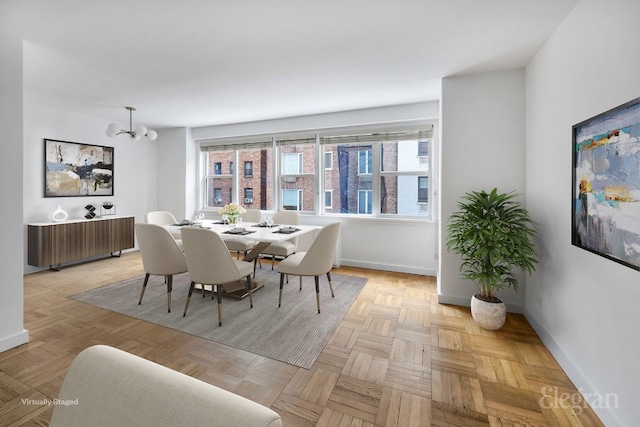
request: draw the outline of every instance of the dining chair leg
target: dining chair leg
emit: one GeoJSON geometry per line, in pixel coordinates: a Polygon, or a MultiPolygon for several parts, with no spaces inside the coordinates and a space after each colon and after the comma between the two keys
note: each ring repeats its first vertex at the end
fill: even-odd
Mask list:
{"type": "Polygon", "coordinates": [[[320,313],[320,305],[319,286],[319,276],[315,275],[317,276],[314,276],[315,280],[316,296],[318,313],[320,313]]]}
{"type": "Polygon", "coordinates": [[[146,287],[147,286],[150,275],[149,274],[145,274],[145,278],[144,280],[142,289],[140,297],[139,302],[138,304],[140,305],[142,301],[144,293],[145,293],[146,287]]]}
{"type": "Polygon", "coordinates": [[[203,284],[201,284],[202,296],[203,300],[205,297],[205,285],[203,284]]]}
{"type": "Polygon", "coordinates": [[[168,313],[172,312],[171,311],[171,299],[172,285],[172,281],[173,275],[168,275],[170,276],[166,276],[167,288],[167,295],[168,309],[168,313]]]}
{"type": "Polygon", "coordinates": [[[217,291],[216,289],[217,298],[218,310],[218,314],[219,326],[222,326],[222,303],[221,305],[222,297],[222,287],[221,285],[217,285],[217,291]]]}
{"type": "Polygon", "coordinates": [[[299,276],[299,290],[302,290],[302,276],[299,276]]]}
{"type": "Polygon", "coordinates": [[[333,289],[332,284],[330,273],[331,272],[328,272],[326,273],[329,284],[329,285],[331,292],[332,297],[334,297],[334,293],[333,289]]]}
{"type": "Polygon", "coordinates": [[[280,283],[279,298],[279,302],[278,307],[281,307],[282,297],[284,281],[284,276],[283,272],[280,276],[280,283]]]}
{"type": "Polygon", "coordinates": [[[271,268],[273,271],[274,267],[275,259],[275,255],[272,255],[271,260],[271,268]]]}
{"type": "MultiPolygon", "coordinates": [[[[183,317],[185,317],[187,313],[188,308],[193,291],[195,286],[195,282],[192,281],[190,285],[190,286],[187,299],[186,302],[183,314],[183,317]]],[[[202,285],[202,286],[204,290],[204,285],[202,285]]]]}
{"type": "Polygon", "coordinates": [[[252,295],[253,291],[253,287],[251,279],[251,274],[250,274],[246,277],[247,279],[246,284],[247,290],[249,294],[250,306],[250,308],[253,308],[253,299],[252,295]]]}

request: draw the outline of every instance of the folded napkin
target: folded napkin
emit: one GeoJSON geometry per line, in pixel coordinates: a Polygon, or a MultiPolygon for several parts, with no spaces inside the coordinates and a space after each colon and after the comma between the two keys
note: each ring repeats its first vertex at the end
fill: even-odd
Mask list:
{"type": "Polygon", "coordinates": [[[300,231],[300,229],[293,227],[282,227],[277,230],[273,232],[277,233],[286,234],[290,234],[295,232],[300,231]]]}
{"type": "Polygon", "coordinates": [[[243,228],[235,228],[224,232],[225,234],[244,235],[255,233],[255,231],[250,231],[243,228]]]}

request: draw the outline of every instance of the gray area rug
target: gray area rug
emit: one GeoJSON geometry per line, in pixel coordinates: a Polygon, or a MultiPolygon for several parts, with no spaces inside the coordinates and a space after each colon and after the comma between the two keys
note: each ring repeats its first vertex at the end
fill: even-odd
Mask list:
{"type": "Polygon", "coordinates": [[[174,276],[171,313],[167,313],[166,287],[161,276],[151,276],[141,306],[138,302],[144,275],[107,285],[71,296],[72,299],[136,318],[171,328],[203,338],[301,367],[309,369],[316,359],[359,294],[368,279],[360,277],[332,274],[332,282],[336,298],[331,297],[326,275],[320,277],[321,314],[317,314],[314,279],[310,277],[303,278],[303,286],[300,292],[298,277],[291,277],[289,283],[284,286],[282,307],[278,308],[279,275],[268,267],[258,268],[255,282],[266,285],[253,293],[254,306],[251,310],[248,298],[239,300],[223,296],[222,305],[222,327],[218,326],[217,301],[212,299],[210,290],[203,299],[201,290],[194,290],[187,315],[183,316],[190,280],[187,273],[174,276]]]}

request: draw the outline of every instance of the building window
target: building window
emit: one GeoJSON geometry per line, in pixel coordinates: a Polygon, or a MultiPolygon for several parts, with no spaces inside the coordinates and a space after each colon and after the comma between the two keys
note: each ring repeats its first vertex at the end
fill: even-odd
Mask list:
{"type": "Polygon", "coordinates": [[[222,163],[220,162],[215,162],[214,165],[213,169],[213,173],[216,175],[221,175],[222,173],[222,163]]]}
{"type": "Polygon", "coordinates": [[[358,152],[358,173],[362,175],[367,174],[372,174],[372,150],[362,150],[358,152]]]}
{"type": "Polygon", "coordinates": [[[428,201],[428,177],[424,176],[419,176],[418,179],[418,203],[427,203],[428,201]]]}
{"type": "Polygon", "coordinates": [[[425,157],[429,155],[429,141],[427,140],[421,140],[419,141],[418,142],[418,156],[425,157]]]}
{"type": "Polygon", "coordinates": [[[214,204],[218,205],[222,203],[222,188],[214,188],[213,195],[214,193],[214,204]]]}
{"type": "Polygon", "coordinates": [[[332,201],[333,195],[333,190],[325,190],[324,195],[325,193],[324,202],[324,207],[327,209],[331,209],[333,205],[333,199],[332,201]]]}
{"type": "MultiPolygon", "coordinates": [[[[316,137],[287,140],[277,140],[276,144],[281,162],[279,181],[281,199],[280,203],[281,209],[289,209],[310,212],[316,212],[316,201],[318,197],[316,182],[317,175],[316,168],[316,137]]],[[[322,203],[321,199],[318,203],[322,203]]]]}
{"type": "Polygon", "coordinates": [[[247,177],[252,177],[253,175],[253,162],[251,161],[245,161],[244,164],[244,176],[247,177]]]}
{"type": "Polygon", "coordinates": [[[230,163],[229,161],[229,171],[230,171],[229,173],[233,175],[234,173],[234,166],[233,168],[234,164],[232,160],[230,163]]]}
{"type": "Polygon", "coordinates": [[[357,209],[359,214],[372,214],[372,190],[358,190],[358,204],[357,209]]]}
{"type": "Polygon", "coordinates": [[[288,153],[284,152],[282,156],[282,174],[287,175],[293,175],[302,173],[303,157],[303,153],[288,153]]]}
{"type": "Polygon", "coordinates": [[[333,152],[331,151],[325,151],[324,156],[324,169],[327,170],[332,170],[333,168],[333,152]]]}
{"type": "Polygon", "coordinates": [[[253,188],[245,188],[244,191],[244,204],[252,204],[253,202],[253,188]]]}
{"type": "Polygon", "coordinates": [[[300,210],[303,205],[303,191],[294,189],[282,189],[282,208],[285,210],[300,210]]]}

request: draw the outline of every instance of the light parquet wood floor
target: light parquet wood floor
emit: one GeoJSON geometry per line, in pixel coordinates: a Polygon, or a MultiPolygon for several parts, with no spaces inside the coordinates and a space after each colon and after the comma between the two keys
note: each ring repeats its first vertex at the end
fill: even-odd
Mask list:
{"type": "Polygon", "coordinates": [[[66,296],[143,273],[139,254],[135,252],[114,258],[64,268],[58,272],[47,271],[24,276],[25,327],[30,333],[30,342],[0,354],[0,426],[48,425],[53,407],[26,404],[26,399],[53,399],[57,396],[66,371],[77,353],[93,344],[106,344],[125,350],[236,393],[270,407],[281,415],[285,426],[351,427],[398,426],[598,426],[603,425],[584,401],[578,399],[579,393],[523,316],[509,314],[505,327],[497,332],[484,331],[475,325],[467,308],[441,305],[436,302],[435,278],[430,277],[344,267],[337,269],[335,273],[368,277],[369,281],[312,368],[306,370],[72,300],[66,296]]]}

